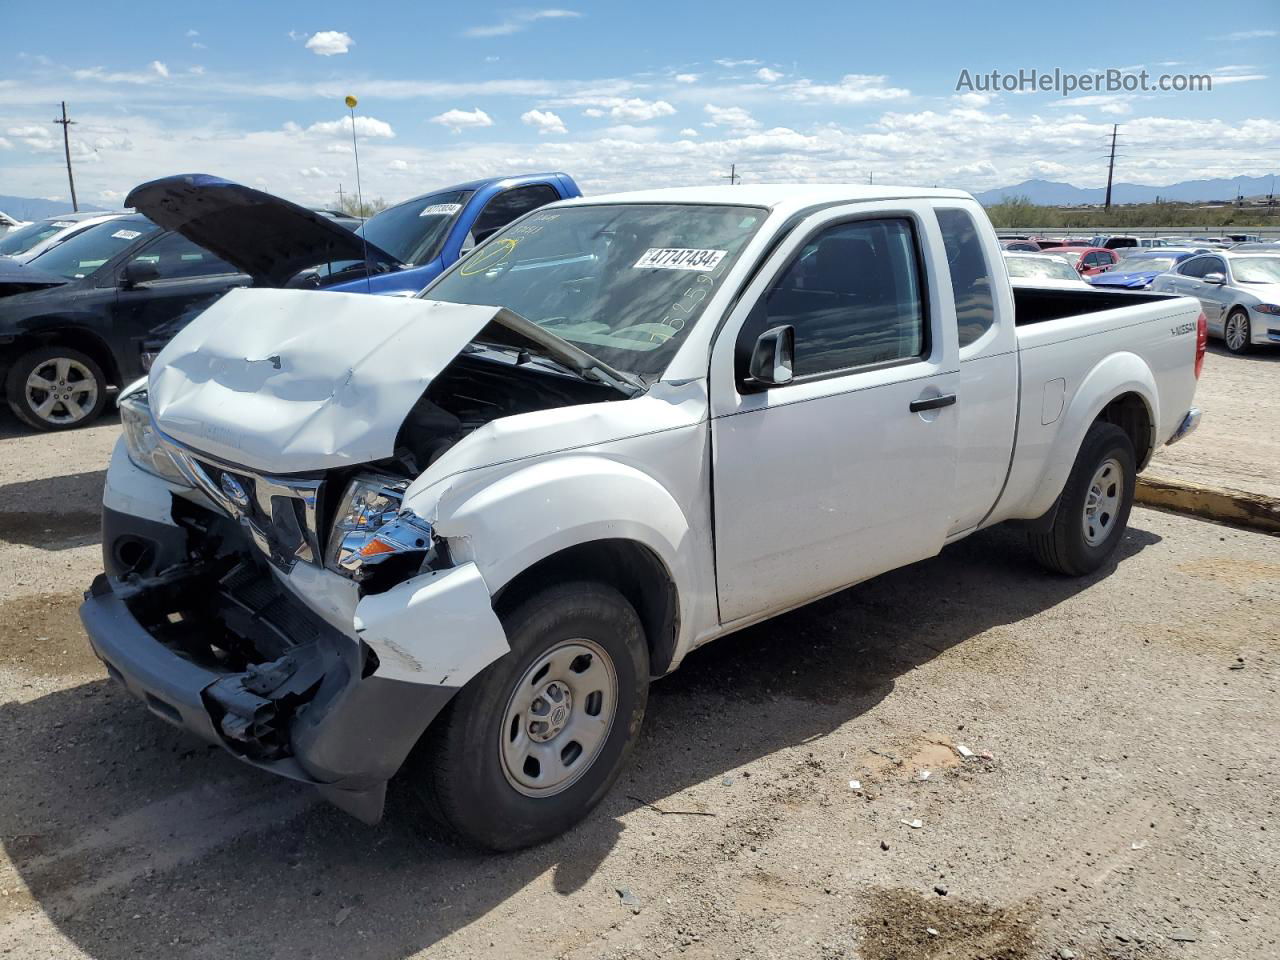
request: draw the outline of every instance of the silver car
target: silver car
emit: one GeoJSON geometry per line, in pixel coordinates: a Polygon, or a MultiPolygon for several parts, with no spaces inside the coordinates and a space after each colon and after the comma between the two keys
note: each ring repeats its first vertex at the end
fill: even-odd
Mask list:
{"type": "Polygon", "coordinates": [[[1238,354],[1248,352],[1254,345],[1280,343],[1280,254],[1268,253],[1213,251],[1183,261],[1170,272],[1157,276],[1150,287],[1152,292],[1165,292],[1197,297],[1201,302],[1210,335],[1222,338],[1228,350],[1238,354]]]}

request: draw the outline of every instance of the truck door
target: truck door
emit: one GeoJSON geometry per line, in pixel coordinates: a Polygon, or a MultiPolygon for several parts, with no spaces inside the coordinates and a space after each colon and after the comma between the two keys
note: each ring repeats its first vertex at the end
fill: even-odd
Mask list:
{"type": "Polygon", "coordinates": [[[1011,291],[1003,276],[1000,252],[979,207],[954,201],[937,205],[936,214],[947,256],[951,305],[942,305],[948,323],[955,323],[958,336],[961,403],[956,406],[957,436],[956,474],[953,490],[955,514],[949,534],[958,534],[974,527],[985,517],[997,499],[1008,471],[1013,447],[1019,393],[1017,347],[1011,291]]]}
{"type": "Polygon", "coordinates": [[[936,219],[926,203],[894,201],[837,207],[804,220],[775,251],[745,290],[713,346],[711,375],[715,552],[720,618],[728,623],[780,610],[938,552],[953,521],[951,491],[955,473],[958,377],[955,327],[943,321],[938,280],[946,275],[936,219]],[[787,324],[795,330],[794,380],[784,385],[757,390],[743,377],[734,352],[749,351],[761,332],[787,324]]]}

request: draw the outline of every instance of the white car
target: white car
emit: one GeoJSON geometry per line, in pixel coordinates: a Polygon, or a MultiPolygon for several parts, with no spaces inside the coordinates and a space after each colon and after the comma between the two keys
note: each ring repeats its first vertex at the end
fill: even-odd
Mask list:
{"type": "Polygon", "coordinates": [[[29,223],[0,237],[0,257],[7,257],[22,263],[30,262],[53,247],[97,224],[120,217],[124,213],[80,212],[51,217],[29,223]]]}
{"type": "Polygon", "coordinates": [[[2,238],[10,232],[25,225],[25,222],[16,219],[0,210],[0,238],[2,238]]]}
{"type": "Polygon", "coordinates": [[[125,430],[107,472],[102,515],[104,566],[80,611],[90,639],[110,674],[158,715],[262,769],[316,786],[328,799],[369,822],[380,818],[388,779],[401,770],[448,828],[474,844],[504,850],[543,841],[581,820],[617,779],[642,724],[650,680],[671,672],[698,645],[939,551],[946,544],[1002,521],[1020,520],[1041,563],[1063,575],[1099,570],[1123,538],[1137,475],[1156,449],[1196,427],[1193,400],[1204,342],[1194,299],[1011,287],[984,209],[966,192],[899,187],[761,185],[658,190],[552,203],[502,228],[412,299],[294,290],[233,290],[181,331],[121,401],[125,430]]]}
{"type": "Polygon", "coordinates": [[[1196,297],[1202,306],[1210,335],[1222,338],[1228,350],[1239,355],[1258,345],[1280,343],[1280,253],[1236,252],[1223,250],[1205,253],[1182,261],[1172,271],[1157,276],[1151,284],[1150,291],[1172,293],[1196,297]]]}
{"type": "Polygon", "coordinates": [[[1094,290],[1093,286],[1079,274],[1073,265],[1066,258],[1049,254],[1033,254],[1005,251],[1004,259],[1010,280],[1015,287],[1022,286],[1083,290],[1094,290]]]}

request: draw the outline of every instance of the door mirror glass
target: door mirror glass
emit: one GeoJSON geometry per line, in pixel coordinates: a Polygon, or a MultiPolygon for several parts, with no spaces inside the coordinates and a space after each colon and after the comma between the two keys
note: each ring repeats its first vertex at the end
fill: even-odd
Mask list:
{"type": "Polygon", "coordinates": [[[159,267],[156,262],[148,260],[135,260],[126,265],[123,272],[123,280],[125,288],[131,288],[158,279],[160,275],[159,267]]]}
{"type": "Polygon", "coordinates": [[[1223,273],[1219,272],[1211,272],[1204,275],[1203,281],[1210,284],[1221,285],[1225,283],[1225,277],[1223,273]]]}
{"type": "Polygon", "coordinates": [[[795,342],[795,331],[791,325],[779,325],[764,332],[757,338],[750,357],[748,371],[750,378],[760,388],[784,385],[791,382],[793,377],[795,342]]]}

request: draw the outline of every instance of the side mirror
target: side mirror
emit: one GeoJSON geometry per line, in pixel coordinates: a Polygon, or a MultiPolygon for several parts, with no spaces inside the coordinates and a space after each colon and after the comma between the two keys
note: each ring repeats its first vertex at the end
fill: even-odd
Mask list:
{"type": "Polygon", "coordinates": [[[1221,285],[1225,284],[1225,277],[1223,273],[1219,272],[1211,272],[1204,275],[1202,279],[1206,283],[1216,285],[1221,285]]]}
{"type": "Polygon", "coordinates": [[[790,325],[779,325],[759,334],[751,352],[748,365],[748,375],[760,389],[788,384],[793,380],[795,337],[794,328],[790,325]]]}
{"type": "Polygon", "coordinates": [[[126,265],[123,272],[123,285],[127,288],[132,288],[144,283],[158,279],[160,275],[158,267],[155,263],[147,261],[133,261],[126,265]]]}

